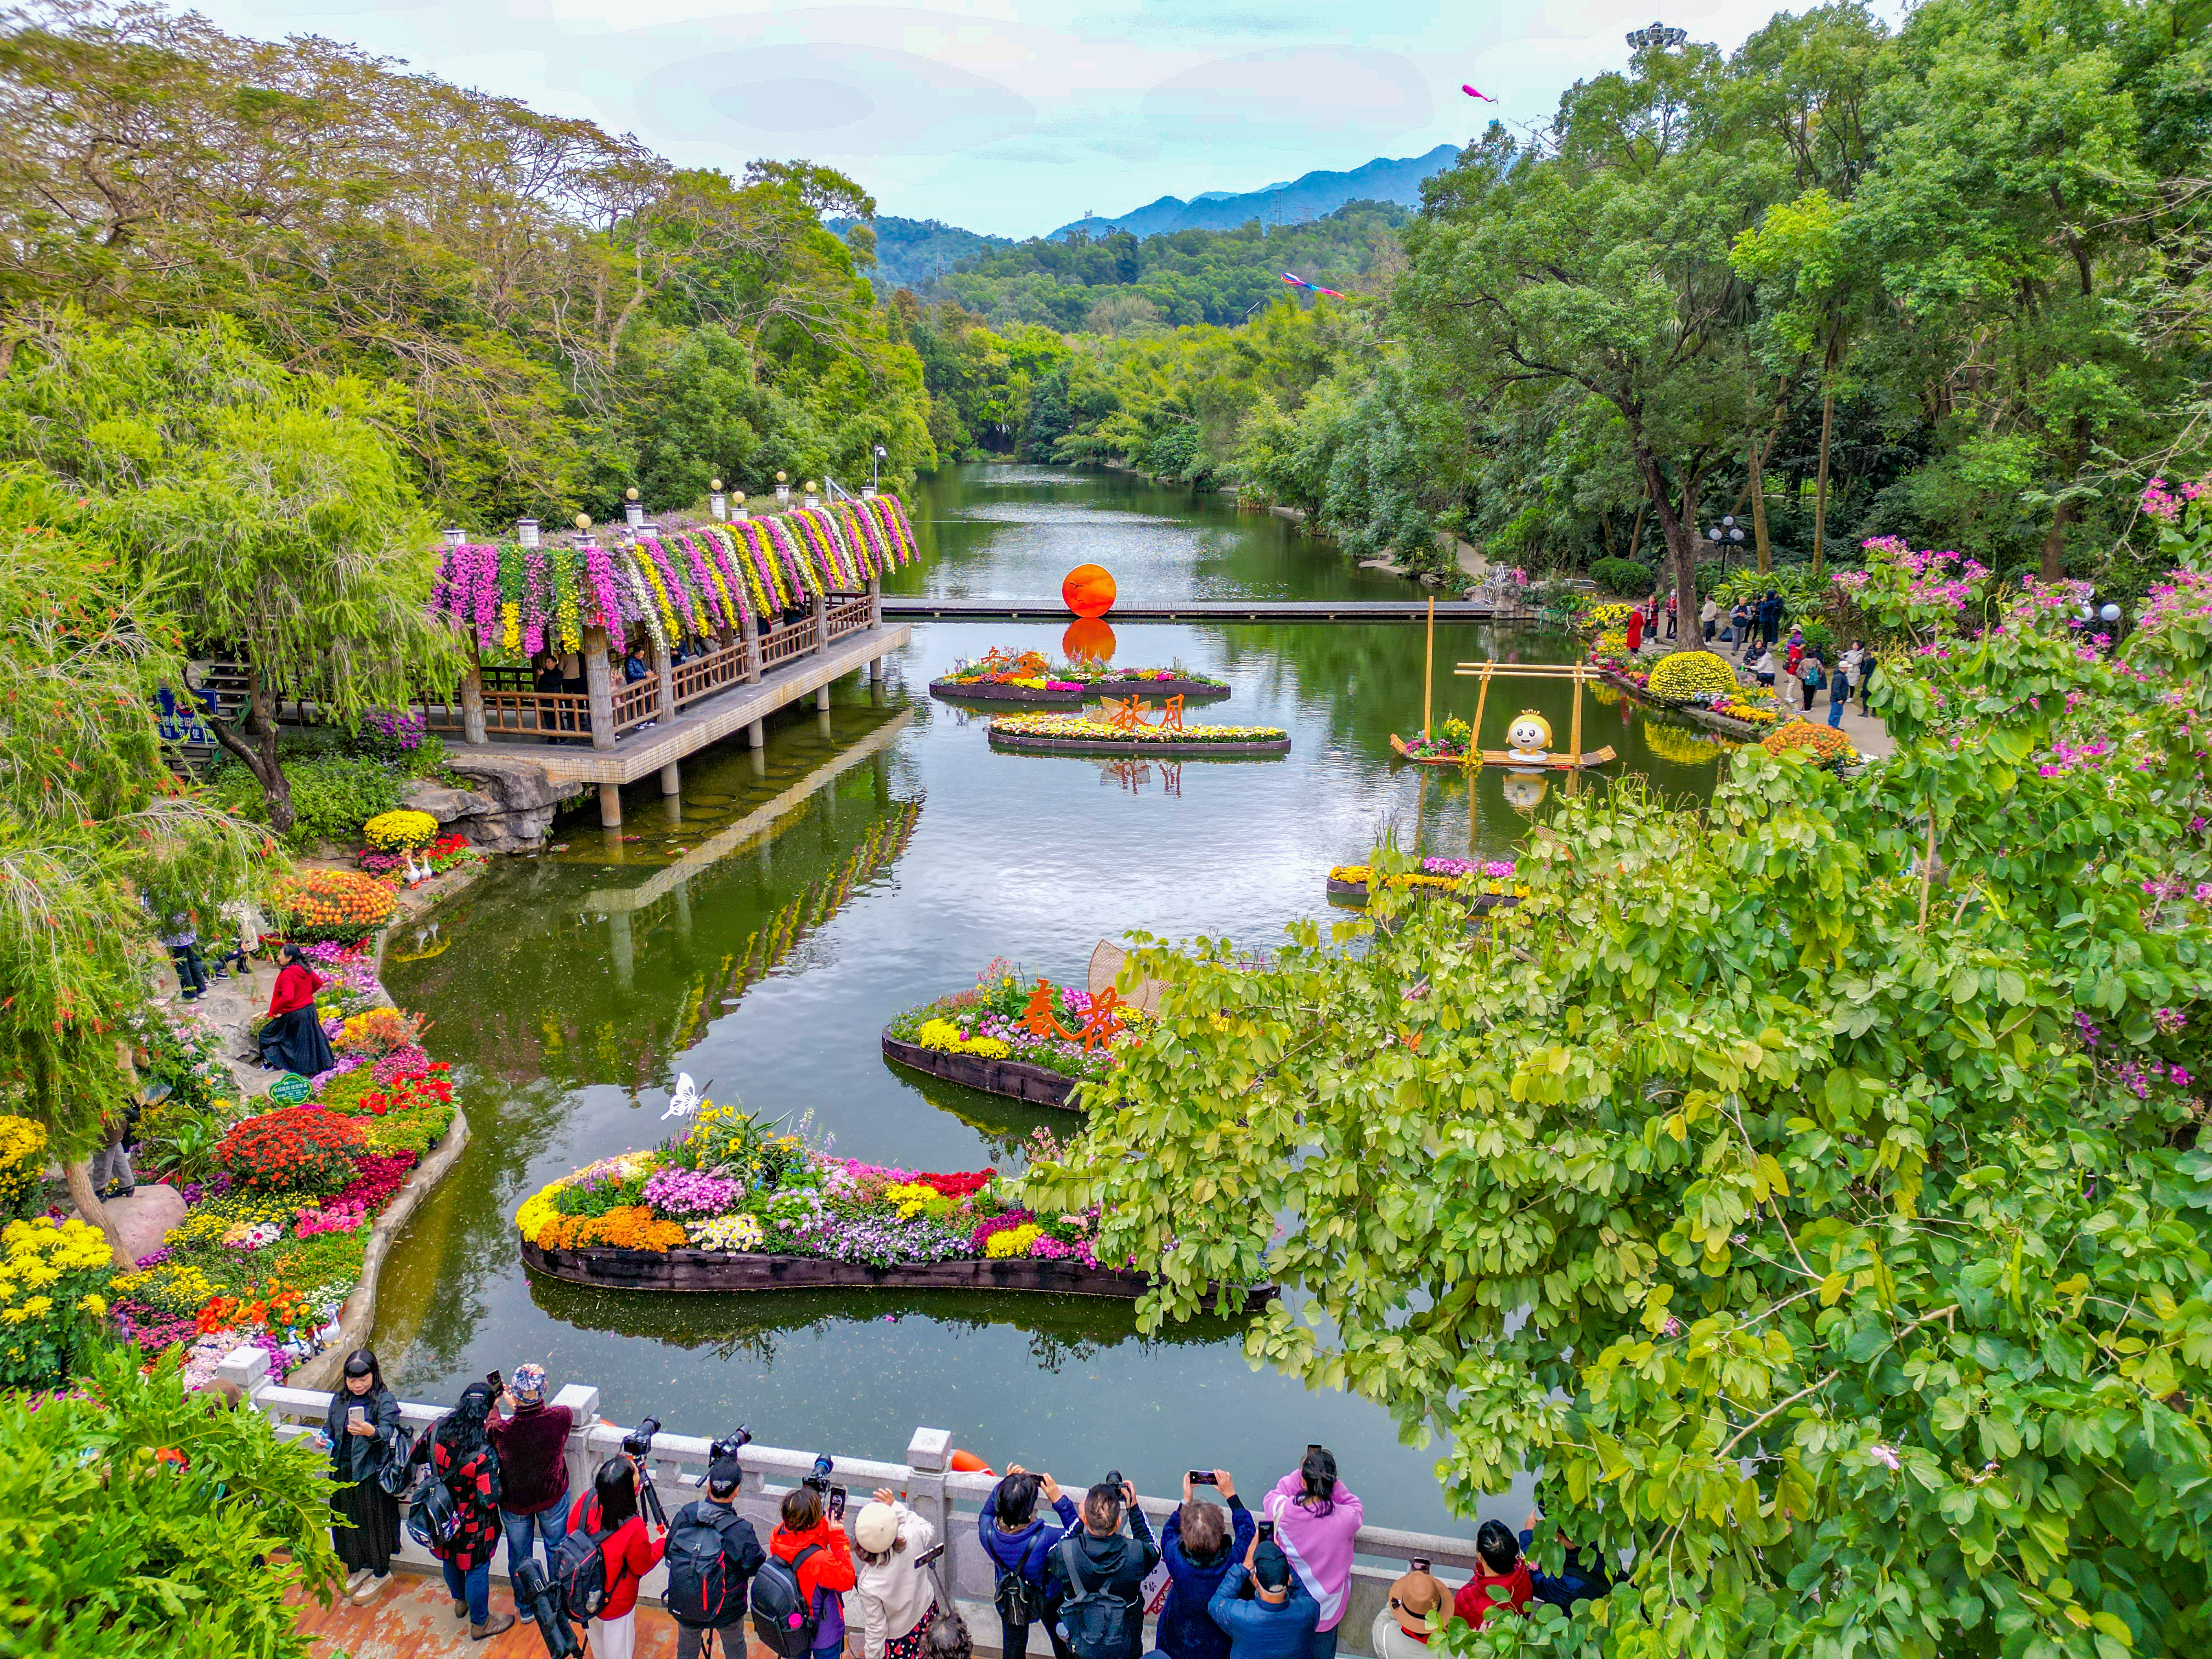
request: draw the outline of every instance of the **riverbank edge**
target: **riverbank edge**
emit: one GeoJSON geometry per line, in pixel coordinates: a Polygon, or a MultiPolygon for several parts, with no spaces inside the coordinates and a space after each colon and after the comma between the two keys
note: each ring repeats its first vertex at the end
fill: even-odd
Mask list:
{"type": "Polygon", "coordinates": [[[1689,721],[1739,742],[1759,742],[1767,734],[1767,730],[1693,705],[1678,705],[1653,697],[1644,689],[1613,670],[1600,670],[1600,679],[1645,707],[1685,718],[1689,721]]]}
{"type": "MultiPolygon", "coordinates": [[[[366,1247],[361,1276],[340,1308],[337,1335],[318,1352],[285,1373],[286,1386],[325,1390],[332,1389],[345,1354],[365,1345],[374,1324],[381,1270],[398,1232],[458,1160],[471,1138],[465,1111],[456,1103],[448,1128],[378,1216],[366,1247]]],[[[385,951],[395,926],[419,921],[471,887],[489,866],[486,857],[434,879],[422,889],[402,889],[395,896],[395,913],[379,931],[369,960],[380,987],[385,951]]]]}
{"type": "Polygon", "coordinates": [[[1083,1110],[1071,1098],[1080,1080],[1046,1067],[1017,1060],[932,1050],[892,1035],[887,1029],[880,1039],[885,1057],[892,1061],[966,1087],[1029,1104],[1072,1111],[1083,1110]]]}
{"type": "MultiPolygon", "coordinates": [[[[836,1288],[1046,1293],[1134,1301],[1153,1288],[1150,1274],[1058,1260],[971,1258],[936,1263],[908,1263],[888,1267],[810,1256],[684,1249],[654,1251],[607,1247],[548,1250],[525,1238],[518,1246],[526,1268],[562,1281],[599,1289],[690,1294],[836,1288]]],[[[1211,1285],[1201,1305],[1212,1311],[1246,1312],[1256,1311],[1279,1293],[1272,1285],[1228,1293],[1211,1285]]]]}

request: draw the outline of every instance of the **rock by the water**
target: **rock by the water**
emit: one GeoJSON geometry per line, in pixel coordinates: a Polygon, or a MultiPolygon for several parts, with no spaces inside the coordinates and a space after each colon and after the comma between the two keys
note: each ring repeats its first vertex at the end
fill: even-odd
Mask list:
{"type": "Polygon", "coordinates": [[[125,1249],[134,1262],[160,1249],[164,1235],[185,1219],[186,1208],[182,1194],[174,1188],[161,1184],[141,1184],[131,1195],[106,1200],[103,1207],[120,1234],[125,1249]]]}
{"type": "Polygon", "coordinates": [[[473,789],[459,789],[420,779],[409,787],[404,804],[436,817],[442,826],[465,835],[472,844],[489,852],[520,852],[537,848],[549,834],[557,805],[583,793],[581,781],[554,782],[536,762],[501,756],[471,755],[450,757],[447,769],[476,784],[473,789]]]}

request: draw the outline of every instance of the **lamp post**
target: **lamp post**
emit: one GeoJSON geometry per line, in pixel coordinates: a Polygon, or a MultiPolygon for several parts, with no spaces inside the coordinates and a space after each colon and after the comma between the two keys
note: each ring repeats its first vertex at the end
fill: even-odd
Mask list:
{"type": "Polygon", "coordinates": [[[1722,575],[1726,576],[1729,552],[1745,539],[1745,532],[1732,514],[1723,516],[1719,524],[1708,529],[1705,538],[1722,550],[1722,575]]]}
{"type": "Polygon", "coordinates": [[[879,489],[879,470],[881,462],[887,458],[887,447],[878,443],[872,447],[871,459],[871,477],[869,494],[872,496],[879,489]]]}

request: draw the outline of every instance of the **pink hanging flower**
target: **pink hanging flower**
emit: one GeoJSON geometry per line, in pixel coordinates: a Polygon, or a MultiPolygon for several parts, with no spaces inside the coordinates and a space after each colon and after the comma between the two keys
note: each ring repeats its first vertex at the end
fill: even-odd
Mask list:
{"type": "Polygon", "coordinates": [[[624,615],[613,566],[606,550],[595,544],[584,549],[586,584],[594,612],[586,621],[606,629],[617,651],[624,648],[624,615]]]}

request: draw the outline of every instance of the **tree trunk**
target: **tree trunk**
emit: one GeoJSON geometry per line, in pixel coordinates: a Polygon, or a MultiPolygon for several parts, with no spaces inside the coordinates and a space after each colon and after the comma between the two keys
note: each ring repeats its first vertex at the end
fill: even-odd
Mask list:
{"type": "Polygon", "coordinates": [[[1750,456],[1749,484],[1757,571],[1763,575],[1771,572],[1771,545],[1763,489],[1763,471],[1764,458],[1773,440],[1771,434],[1765,441],[1754,443],[1750,456]]]}
{"type": "MultiPolygon", "coordinates": [[[[2039,575],[2045,583],[2063,579],[2067,530],[2078,518],[2078,504],[2071,499],[2062,499],[2054,505],[2052,520],[2042,544],[2039,575]]],[[[2065,463],[2066,481],[2070,483],[2087,450],[2089,435],[2086,418],[2077,416],[2073,423],[2073,442],[2065,463]]]]}
{"type": "Polygon", "coordinates": [[[1668,500],[1665,483],[1655,457],[1638,443],[1635,451],[1637,466],[1645,481],[1650,504],[1657,512],[1664,544],[1669,555],[1678,617],[1694,617],[1698,611],[1695,581],[1698,555],[1694,526],[1695,507],[1694,483],[1685,483],[1681,514],[1678,518],[1668,500]]]}
{"type": "Polygon", "coordinates": [[[246,766],[264,789],[272,830],[280,835],[292,830],[295,817],[288,781],[277,758],[277,725],[273,692],[264,684],[258,667],[248,661],[248,697],[245,732],[254,740],[250,745],[219,719],[211,723],[218,742],[246,766]]]}
{"type": "Polygon", "coordinates": [[[1816,578],[1823,570],[1825,515],[1830,467],[1830,454],[1834,394],[1832,383],[1824,394],[1822,424],[1816,473],[1815,509],[1811,565],[1812,573],[1816,578]]]}
{"type": "Polygon", "coordinates": [[[88,1162],[81,1158],[64,1161],[64,1171],[70,1196],[82,1218],[101,1231],[118,1266],[126,1270],[135,1268],[136,1263],[127,1254],[119,1232],[93,1187],[88,1162]]]}

